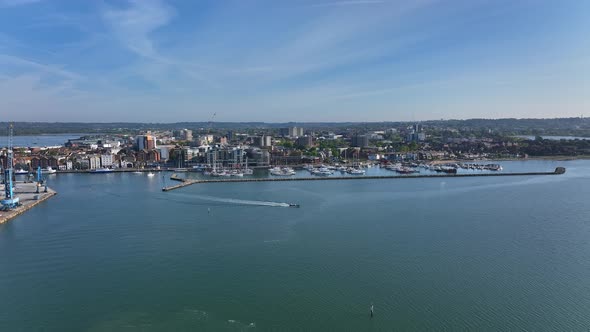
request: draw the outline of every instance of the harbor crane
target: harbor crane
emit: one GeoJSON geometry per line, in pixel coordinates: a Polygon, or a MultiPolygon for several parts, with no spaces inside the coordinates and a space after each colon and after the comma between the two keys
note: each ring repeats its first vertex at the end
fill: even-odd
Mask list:
{"type": "Polygon", "coordinates": [[[7,152],[6,167],[4,170],[4,188],[5,198],[0,201],[1,208],[4,210],[10,210],[20,205],[19,198],[14,196],[13,177],[13,124],[10,122],[8,130],[8,147],[7,152]]]}

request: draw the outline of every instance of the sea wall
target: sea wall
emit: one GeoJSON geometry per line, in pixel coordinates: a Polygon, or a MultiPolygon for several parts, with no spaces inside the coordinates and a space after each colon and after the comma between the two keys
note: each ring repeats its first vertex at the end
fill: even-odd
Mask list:
{"type": "Polygon", "coordinates": [[[243,178],[217,179],[197,180],[180,178],[177,174],[173,174],[170,179],[182,183],[172,186],[162,188],[163,192],[181,188],[189,185],[203,183],[251,182],[296,181],[313,181],[358,180],[383,179],[405,179],[428,178],[447,178],[470,177],[487,177],[510,176],[532,176],[555,175],[565,174],[566,169],[563,167],[558,167],[552,172],[531,172],[509,173],[503,173],[499,172],[493,173],[465,174],[450,174],[414,175],[402,175],[380,176],[349,176],[305,177],[280,177],[258,178],[243,178]]]}

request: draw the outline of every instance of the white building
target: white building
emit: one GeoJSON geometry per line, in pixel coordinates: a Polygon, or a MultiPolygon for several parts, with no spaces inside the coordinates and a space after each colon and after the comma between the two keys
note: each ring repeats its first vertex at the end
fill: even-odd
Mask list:
{"type": "Polygon", "coordinates": [[[98,156],[93,155],[93,156],[88,157],[89,165],[89,169],[93,170],[101,167],[101,158],[98,156]]]}
{"type": "Polygon", "coordinates": [[[100,161],[101,167],[111,167],[113,164],[113,155],[111,154],[104,154],[100,156],[100,161]]]}

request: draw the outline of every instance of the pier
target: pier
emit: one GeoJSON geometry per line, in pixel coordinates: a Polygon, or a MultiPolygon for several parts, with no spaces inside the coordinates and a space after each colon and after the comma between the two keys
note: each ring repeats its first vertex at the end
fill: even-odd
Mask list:
{"type": "MultiPolygon", "coordinates": [[[[37,193],[37,182],[14,182],[14,195],[20,199],[20,205],[10,210],[0,211],[0,224],[7,222],[32,208],[57,194],[54,190],[47,188],[47,192],[45,192],[45,187],[39,187],[39,193],[37,193]]],[[[4,190],[4,185],[0,185],[0,189],[4,190]]]]}
{"type": "Polygon", "coordinates": [[[282,182],[291,181],[319,181],[342,180],[359,180],[382,179],[405,179],[428,178],[448,178],[471,177],[488,177],[511,176],[531,176],[554,175],[565,174],[565,167],[558,167],[552,172],[531,172],[509,173],[502,173],[498,172],[494,173],[466,174],[445,174],[416,175],[366,176],[338,176],[316,177],[279,177],[257,178],[240,178],[196,180],[198,179],[187,179],[179,177],[176,173],[171,175],[170,179],[179,183],[175,185],[162,188],[162,191],[169,191],[195,184],[208,183],[225,183],[248,182],[273,182],[278,181],[282,182]]]}

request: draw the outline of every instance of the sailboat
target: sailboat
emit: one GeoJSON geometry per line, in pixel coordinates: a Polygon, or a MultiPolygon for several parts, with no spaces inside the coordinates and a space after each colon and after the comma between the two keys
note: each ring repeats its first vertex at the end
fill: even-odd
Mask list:
{"type": "Polygon", "coordinates": [[[242,171],[243,175],[253,175],[254,172],[253,169],[248,168],[248,158],[246,158],[245,167],[242,171]]]}
{"type": "Polygon", "coordinates": [[[353,166],[348,168],[347,171],[348,174],[355,175],[364,175],[365,173],[365,171],[360,168],[360,164],[358,155],[358,151],[356,154],[356,160],[353,155],[353,166]]]}

